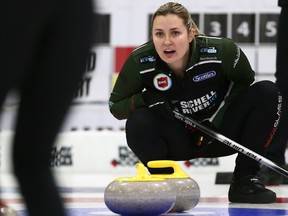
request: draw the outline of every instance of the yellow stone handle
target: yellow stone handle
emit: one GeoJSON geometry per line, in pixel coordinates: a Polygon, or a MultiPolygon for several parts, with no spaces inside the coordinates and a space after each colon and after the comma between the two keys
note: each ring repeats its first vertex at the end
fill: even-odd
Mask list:
{"type": "Polygon", "coordinates": [[[153,168],[166,168],[170,167],[173,168],[174,172],[175,173],[169,174],[155,174],[151,176],[155,176],[163,178],[189,178],[189,177],[182,169],[178,163],[172,160],[156,160],[154,161],[149,161],[147,165],[148,167],[153,168]]]}
{"type": "Polygon", "coordinates": [[[136,166],[137,170],[137,174],[136,174],[135,178],[142,179],[149,177],[148,173],[147,175],[146,167],[141,163],[137,163],[136,166]]]}
{"type": "Polygon", "coordinates": [[[152,182],[159,181],[165,181],[165,179],[164,178],[159,176],[157,177],[151,175],[147,173],[146,168],[142,163],[137,163],[136,165],[137,171],[136,175],[133,177],[121,177],[116,179],[116,181],[121,181],[121,182],[125,181],[129,182],[146,181],[154,181],[152,182]]]}

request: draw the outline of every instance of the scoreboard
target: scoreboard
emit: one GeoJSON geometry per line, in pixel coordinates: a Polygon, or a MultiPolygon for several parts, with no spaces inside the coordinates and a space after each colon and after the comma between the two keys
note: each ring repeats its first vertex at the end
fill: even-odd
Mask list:
{"type": "MultiPolygon", "coordinates": [[[[234,13],[207,13],[197,14],[191,13],[192,18],[199,28],[201,32],[208,36],[225,37],[231,38],[239,44],[256,45],[262,44],[265,45],[275,45],[277,37],[277,28],[279,13],[234,13]]],[[[149,29],[147,39],[149,39],[151,35],[151,26],[149,25],[149,29]]],[[[149,24],[152,17],[151,13],[148,19],[149,24]]]]}
{"type": "MultiPolygon", "coordinates": [[[[257,45],[260,44],[270,44],[276,43],[277,35],[277,27],[279,14],[268,13],[256,14],[242,14],[238,13],[236,14],[205,14],[202,16],[203,18],[204,33],[208,35],[215,36],[227,37],[231,38],[240,44],[240,43],[257,45]]],[[[199,15],[196,16],[200,17],[199,15]]]]}

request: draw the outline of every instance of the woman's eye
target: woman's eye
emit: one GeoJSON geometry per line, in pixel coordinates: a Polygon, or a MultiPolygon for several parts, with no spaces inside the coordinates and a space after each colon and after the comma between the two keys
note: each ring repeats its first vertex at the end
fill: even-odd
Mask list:
{"type": "Polygon", "coordinates": [[[154,34],[158,37],[164,36],[163,35],[163,33],[161,32],[157,32],[154,34]]]}
{"type": "Polygon", "coordinates": [[[176,36],[180,34],[180,32],[178,31],[173,31],[171,34],[174,36],[176,36]]]}

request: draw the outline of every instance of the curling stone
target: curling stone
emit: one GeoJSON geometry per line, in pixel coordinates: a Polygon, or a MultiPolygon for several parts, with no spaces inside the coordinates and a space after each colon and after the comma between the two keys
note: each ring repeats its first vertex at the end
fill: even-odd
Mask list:
{"type": "Polygon", "coordinates": [[[136,166],[138,170],[135,177],[129,177],[117,178],[107,186],[104,192],[104,201],[106,205],[112,212],[123,215],[158,215],[163,214],[171,210],[174,204],[176,199],[176,195],[171,186],[167,183],[165,179],[156,177],[151,177],[146,171],[146,167],[142,163],[138,163],[136,166]]]}
{"type": "Polygon", "coordinates": [[[169,211],[172,212],[181,212],[189,210],[193,208],[198,204],[200,197],[200,189],[198,183],[193,179],[188,176],[181,168],[179,164],[174,161],[168,160],[161,160],[157,161],[151,161],[147,163],[148,167],[153,168],[161,168],[172,167],[174,171],[174,173],[170,174],[154,174],[150,176],[154,176],[158,178],[165,178],[168,183],[172,186],[176,194],[176,201],[173,208],[169,211]]]}

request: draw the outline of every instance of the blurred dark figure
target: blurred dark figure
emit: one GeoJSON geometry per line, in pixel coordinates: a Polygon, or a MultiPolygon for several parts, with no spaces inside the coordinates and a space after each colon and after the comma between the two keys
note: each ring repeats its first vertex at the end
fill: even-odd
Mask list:
{"type": "Polygon", "coordinates": [[[17,179],[30,216],[65,216],[61,200],[57,190],[53,175],[49,167],[50,151],[66,114],[79,82],[85,70],[86,61],[90,46],[92,22],[92,1],[86,0],[0,0],[0,104],[2,105],[8,91],[12,89],[19,89],[20,101],[15,128],[15,134],[13,142],[13,166],[15,175],[17,179]]]}
{"type": "MultiPolygon", "coordinates": [[[[282,113],[279,125],[277,130],[267,150],[266,157],[279,165],[280,165],[287,169],[288,168],[285,161],[285,155],[286,147],[288,139],[288,51],[287,53],[288,47],[287,39],[288,37],[288,30],[287,26],[288,20],[288,0],[278,0],[278,5],[282,8],[279,16],[278,27],[277,49],[276,56],[276,71],[275,75],[276,79],[276,83],[279,88],[282,95],[282,113]]],[[[259,174],[259,179],[267,185],[273,185],[282,184],[284,179],[281,174],[279,174],[268,168],[263,166],[259,174]]]]}

